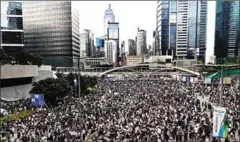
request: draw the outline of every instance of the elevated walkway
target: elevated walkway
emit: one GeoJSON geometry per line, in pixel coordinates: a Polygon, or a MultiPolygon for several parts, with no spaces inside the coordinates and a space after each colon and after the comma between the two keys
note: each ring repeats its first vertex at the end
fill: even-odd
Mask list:
{"type": "MultiPolygon", "coordinates": [[[[240,76],[240,68],[235,68],[233,69],[225,69],[223,72],[223,77],[238,76],[240,76]]],[[[207,77],[209,78],[221,78],[221,71],[219,71],[217,72],[212,74],[207,77]]]]}

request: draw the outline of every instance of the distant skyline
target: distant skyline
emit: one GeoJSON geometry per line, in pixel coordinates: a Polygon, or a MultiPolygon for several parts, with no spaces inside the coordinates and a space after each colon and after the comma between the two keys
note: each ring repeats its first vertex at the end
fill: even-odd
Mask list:
{"type": "Polygon", "coordinates": [[[137,28],[143,29],[147,31],[147,45],[152,45],[153,39],[153,31],[155,30],[156,24],[156,5],[157,1],[78,1],[75,5],[79,8],[80,16],[80,31],[81,33],[83,29],[87,29],[92,30],[94,34],[94,38],[101,36],[103,36],[104,32],[104,12],[108,7],[110,3],[115,15],[115,22],[119,22],[120,32],[120,43],[124,40],[126,43],[126,47],[127,45],[128,39],[134,39],[137,34],[137,28]]]}

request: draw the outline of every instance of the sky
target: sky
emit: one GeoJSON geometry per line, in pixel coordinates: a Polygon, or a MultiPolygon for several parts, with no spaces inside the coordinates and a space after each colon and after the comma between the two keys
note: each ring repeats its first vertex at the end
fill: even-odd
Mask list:
{"type": "Polygon", "coordinates": [[[110,2],[112,8],[115,15],[115,22],[119,22],[120,35],[120,39],[121,43],[124,40],[126,44],[125,47],[127,47],[127,40],[130,39],[134,39],[137,34],[137,28],[143,29],[147,31],[147,45],[151,45],[152,47],[153,37],[153,31],[155,30],[156,26],[156,1],[78,1],[75,5],[79,8],[80,16],[80,31],[82,32],[83,29],[88,29],[93,31],[95,39],[97,37],[98,37],[102,36],[104,31],[104,13],[107,8],[108,8],[110,2]]]}

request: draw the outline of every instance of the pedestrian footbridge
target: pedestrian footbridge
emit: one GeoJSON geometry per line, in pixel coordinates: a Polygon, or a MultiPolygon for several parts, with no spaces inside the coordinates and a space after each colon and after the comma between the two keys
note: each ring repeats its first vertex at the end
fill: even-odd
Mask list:
{"type": "Polygon", "coordinates": [[[170,75],[170,72],[183,72],[187,73],[191,75],[200,76],[200,73],[192,71],[192,70],[185,69],[180,67],[167,65],[157,65],[153,67],[149,66],[149,64],[138,64],[140,65],[125,66],[113,68],[100,73],[99,72],[99,76],[101,76],[107,74],[111,74],[113,72],[136,72],[141,74],[148,75],[159,73],[169,73],[170,75]]]}
{"type": "Polygon", "coordinates": [[[126,66],[111,68],[107,67],[98,67],[90,69],[79,70],[78,68],[64,67],[58,67],[55,72],[67,74],[72,73],[80,73],[81,75],[100,76],[109,74],[120,75],[133,75],[137,74],[146,75],[171,75],[182,74],[195,76],[199,76],[200,74],[200,73],[190,70],[175,66],[165,65],[161,65],[151,66],[148,64],[137,64],[139,65],[126,66]]]}

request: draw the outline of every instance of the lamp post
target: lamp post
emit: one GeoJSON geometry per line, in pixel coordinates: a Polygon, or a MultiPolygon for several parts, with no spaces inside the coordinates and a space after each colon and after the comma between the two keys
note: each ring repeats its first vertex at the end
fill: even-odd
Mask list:
{"type": "Polygon", "coordinates": [[[80,80],[80,59],[82,58],[78,57],[65,57],[63,58],[73,59],[77,59],[78,61],[78,80],[77,78],[78,82],[77,80],[78,89],[78,91],[79,89],[78,94],[79,99],[81,95],[81,90],[80,83],[81,85],[80,80]]]}

